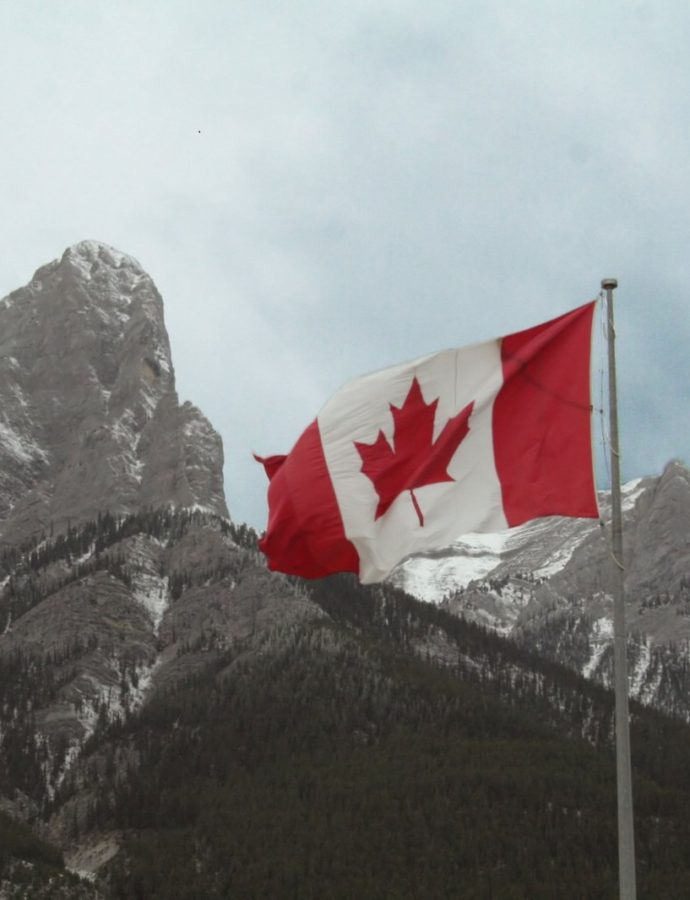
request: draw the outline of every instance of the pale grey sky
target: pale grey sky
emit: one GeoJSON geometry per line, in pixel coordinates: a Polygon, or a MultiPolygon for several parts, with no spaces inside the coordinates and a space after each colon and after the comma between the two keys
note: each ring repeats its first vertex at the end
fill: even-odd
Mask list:
{"type": "Polygon", "coordinates": [[[471,343],[532,325],[595,297],[603,275],[619,278],[617,318],[624,478],[656,473],[672,456],[689,460],[688,416],[690,128],[690,5],[681,0],[658,3],[627,0],[560,2],[393,0],[132,2],[7,0],[0,5],[0,92],[4,126],[0,149],[0,296],[27,282],[35,269],[81,239],[100,239],[139,259],[163,293],[180,397],[200,406],[224,438],[228,503],[232,516],[262,529],[265,523],[265,478],[250,452],[286,452],[332,391],[350,377],[448,346],[471,343]]]}

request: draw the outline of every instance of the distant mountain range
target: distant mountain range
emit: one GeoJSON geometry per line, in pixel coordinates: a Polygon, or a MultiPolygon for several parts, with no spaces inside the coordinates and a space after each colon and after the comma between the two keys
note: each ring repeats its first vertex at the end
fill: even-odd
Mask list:
{"type": "MultiPolygon", "coordinates": [[[[466,536],[444,553],[407,560],[389,584],[365,590],[347,575],[310,583],[267,572],[252,529],[230,520],[223,492],[221,439],[198,408],[178,401],[161,297],[137,261],[103,244],[86,240],[38,270],[29,284],[0,301],[0,898],[382,897],[576,897],[610,895],[615,888],[615,799],[612,793],[613,704],[610,694],[610,569],[603,532],[595,522],[544,519],[502,535],[466,536]]],[[[685,814],[690,797],[688,675],[690,474],[677,462],[660,475],[625,487],[632,694],[678,718],[633,705],[633,752],[638,791],[640,880],[650,896],[690,897],[690,831],[685,814]]]]}
{"type": "MultiPolygon", "coordinates": [[[[448,550],[407,560],[394,574],[394,583],[415,596],[437,604],[456,615],[485,626],[608,686],[613,682],[613,623],[611,589],[612,568],[609,544],[609,497],[600,495],[603,525],[592,520],[542,519],[499,534],[463,536],[448,550]]],[[[623,487],[624,553],[626,568],[626,610],[629,635],[628,659],[631,697],[690,720],[690,470],[676,460],[658,477],[634,480],[623,487]]]]}

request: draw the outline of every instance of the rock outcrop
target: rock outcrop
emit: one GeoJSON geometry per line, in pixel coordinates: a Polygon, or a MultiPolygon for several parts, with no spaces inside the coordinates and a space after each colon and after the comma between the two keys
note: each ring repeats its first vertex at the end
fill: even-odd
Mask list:
{"type": "Polygon", "coordinates": [[[201,412],[189,403],[179,405],[161,298],[152,280],[135,260],[101,243],[85,241],[67,249],[60,259],[39,268],[29,284],[0,301],[0,542],[15,543],[44,532],[54,534],[85,521],[106,509],[119,516],[146,506],[198,506],[220,515],[227,515],[222,482],[223,457],[221,439],[201,412]]]}

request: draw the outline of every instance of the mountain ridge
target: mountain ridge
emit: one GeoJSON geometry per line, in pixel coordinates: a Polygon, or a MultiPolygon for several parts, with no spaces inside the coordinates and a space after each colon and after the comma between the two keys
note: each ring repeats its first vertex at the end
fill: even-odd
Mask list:
{"type": "MultiPolygon", "coordinates": [[[[590,520],[542,519],[501,534],[463,536],[453,547],[432,556],[408,559],[393,575],[394,583],[418,597],[437,603],[454,614],[482,624],[610,686],[613,682],[613,637],[612,590],[613,572],[607,535],[610,512],[608,495],[601,495],[602,524],[590,520]]],[[[690,470],[678,460],[669,462],[660,476],[636,479],[623,486],[624,558],[626,565],[625,599],[629,639],[628,660],[631,696],[688,719],[690,714],[688,669],[690,665],[690,516],[690,470]]]]}

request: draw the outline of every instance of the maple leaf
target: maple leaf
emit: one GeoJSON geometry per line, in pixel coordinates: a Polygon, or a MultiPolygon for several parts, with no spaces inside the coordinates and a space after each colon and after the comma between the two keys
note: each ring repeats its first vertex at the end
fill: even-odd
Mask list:
{"type": "Polygon", "coordinates": [[[450,418],[434,442],[433,435],[435,417],[438,398],[426,404],[418,380],[414,377],[405,401],[400,408],[390,405],[394,426],[394,447],[390,445],[381,429],[373,443],[353,442],[362,460],[361,471],[371,480],[379,498],[375,519],[381,518],[400,494],[409,490],[421,527],[425,522],[413,490],[430,484],[454,481],[446,469],[458,447],[469,431],[468,420],[474,404],[470,402],[456,417],[450,418]]]}

